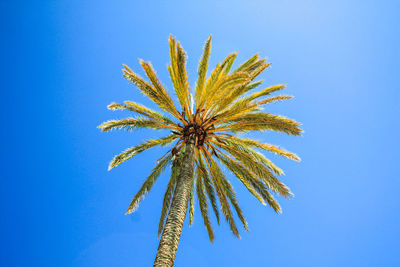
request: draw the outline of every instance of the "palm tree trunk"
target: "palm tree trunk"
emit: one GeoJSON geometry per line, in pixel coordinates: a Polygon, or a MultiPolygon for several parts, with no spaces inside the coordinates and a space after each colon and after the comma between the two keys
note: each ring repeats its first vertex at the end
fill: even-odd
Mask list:
{"type": "Polygon", "coordinates": [[[177,182],[167,220],[162,234],[154,264],[154,267],[173,267],[175,256],[177,250],[182,229],[186,215],[191,188],[193,183],[194,161],[195,135],[192,134],[189,138],[188,142],[186,143],[180,173],[178,177],[177,182]]]}

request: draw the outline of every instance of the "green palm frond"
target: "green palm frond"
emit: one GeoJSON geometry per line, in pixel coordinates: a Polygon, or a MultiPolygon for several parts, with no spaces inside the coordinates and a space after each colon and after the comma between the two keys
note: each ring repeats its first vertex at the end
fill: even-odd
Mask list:
{"type": "Polygon", "coordinates": [[[161,173],[170,162],[173,154],[169,154],[165,156],[158,160],[158,164],[154,167],[152,172],[142,185],[142,186],[138,192],[133,198],[126,213],[127,214],[134,212],[137,208],[140,202],[144,197],[144,195],[150,191],[157,178],[159,177],[161,173]]]}

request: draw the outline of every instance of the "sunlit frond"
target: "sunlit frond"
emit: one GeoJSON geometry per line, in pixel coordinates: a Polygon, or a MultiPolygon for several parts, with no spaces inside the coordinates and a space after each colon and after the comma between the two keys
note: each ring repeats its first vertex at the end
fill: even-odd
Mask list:
{"type": "Polygon", "coordinates": [[[200,209],[203,219],[205,225],[207,230],[210,241],[213,242],[214,238],[214,234],[211,223],[208,213],[208,207],[207,200],[205,194],[203,180],[203,176],[199,167],[196,170],[196,190],[200,209]]]}
{"type": "Polygon", "coordinates": [[[124,129],[128,131],[129,131],[140,128],[160,129],[164,128],[175,129],[175,127],[167,125],[158,121],[150,119],[143,118],[137,117],[139,118],[130,118],[119,120],[109,120],[98,126],[102,131],[103,132],[109,131],[115,129],[124,129]]]}
{"type": "Polygon", "coordinates": [[[223,149],[229,153],[255,174],[258,177],[273,191],[278,193],[285,197],[289,197],[289,196],[293,195],[288,187],[277,179],[267,167],[258,161],[251,155],[242,150],[241,151],[241,147],[235,146],[233,143],[229,145],[218,142],[213,142],[214,144],[223,149]]]}
{"type": "Polygon", "coordinates": [[[188,76],[186,70],[186,55],[184,51],[179,42],[176,42],[175,38],[171,35],[169,39],[170,49],[171,65],[168,66],[168,70],[172,79],[177,97],[182,108],[189,116],[190,114],[189,103],[189,85],[187,79],[188,76]]]}
{"type": "Polygon", "coordinates": [[[210,35],[206,42],[206,43],[203,50],[203,54],[199,64],[198,71],[198,77],[196,87],[195,95],[195,99],[201,99],[203,92],[206,76],[207,71],[208,67],[208,63],[210,54],[211,46],[211,35],[210,35]]]}
{"type": "Polygon", "coordinates": [[[126,210],[126,214],[128,214],[136,210],[140,202],[144,197],[144,195],[150,191],[157,178],[159,177],[161,173],[170,162],[171,158],[172,158],[172,154],[169,154],[165,156],[158,160],[158,164],[154,167],[152,172],[142,185],[142,186],[138,192],[134,197],[131,202],[127,211],[126,210]]]}
{"type": "Polygon", "coordinates": [[[123,69],[124,77],[129,81],[135,84],[141,91],[141,92],[147,96],[154,102],[163,110],[177,117],[177,113],[175,108],[170,106],[170,105],[156,89],[137,74],[132,71],[128,66],[124,65],[123,65],[125,69],[123,69]]]}
{"type": "Polygon", "coordinates": [[[201,155],[199,152],[197,157],[198,161],[198,165],[197,165],[200,172],[200,174],[203,180],[204,187],[205,187],[208,198],[209,199],[211,204],[218,223],[219,225],[220,221],[217,200],[215,194],[215,192],[208,170],[205,165],[201,155]]]}
{"type": "Polygon", "coordinates": [[[215,132],[220,131],[243,132],[250,131],[257,131],[270,130],[287,133],[285,134],[300,136],[302,132],[300,127],[300,123],[288,118],[279,115],[275,115],[268,113],[255,112],[245,114],[237,118],[223,122],[229,124],[226,126],[218,127],[214,130],[215,132]]]}
{"type": "Polygon", "coordinates": [[[264,80],[259,80],[261,81],[254,82],[247,85],[244,90],[244,93],[248,93],[247,92],[252,90],[253,89],[258,87],[263,81],[264,80]]]}
{"type": "Polygon", "coordinates": [[[161,146],[170,144],[173,140],[174,140],[179,137],[175,134],[171,134],[171,135],[158,139],[151,140],[145,141],[145,142],[141,144],[127,149],[113,158],[109,165],[108,170],[110,170],[115,167],[119,165],[123,162],[146,150],[156,146],[161,144],[161,146]]]}
{"type": "Polygon", "coordinates": [[[149,118],[163,122],[172,125],[176,125],[174,122],[167,117],[162,114],[148,108],[143,105],[130,101],[124,101],[125,105],[113,102],[107,106],[110,110],[124,110],[124,109],[132,111],[143,115],[149,118]]]}
{"type": "Polygon", "coordinates": [[[251,184],[248,179],[248,176],[250,176],[250,174],[246,168],[241,165],[240,164],[240,163],[232,159],[228,156],[223,154],[224,153],[219,153],[219,158],[224,165],[239,179],[248,190],[251,194],[252,194],[264,205],[266,204],[265,203],[262,197],[257,192],[251,184]]]}
{"type": "Polygon", "coordinates": [[[179,118],[179,114],[175,107],[173,101],[158,79],[154,70],[150,62],[144,62],[144,61],[140,59],[139,61],[147,76],[152,84],[154,89],[157,93],[158,97],[161,98],[164,103],[165,106],[168,107],[168,111],[176,117],[179,118]]]}
{"type": "Polygon", "coordinates": [[[249,230],[248,227],[247,222],[244,217],[243,213],[237,202],[237,198],[233,188],[231,184],[229,182],[225,177],[221,171],[222,188],[229,199],[235,210],[237,214],[237,215],[241,221],[245,230],[247,231],[249,230]]]}
{"type": "Polygon", "coordinates": [[[204,156],[211,174],[212,180],[218,196],[221,206],[224,215],[226,220],[230,226],[230,228],[232,232],[236,237],[240,237],[236,224],[233,218],[229,203],[227,199],[226,192],[225,190],[224,190],[222,178],[223,180],[223,174],[218,165],[217,164],[208,153],[209,153],[207,150],[203,149],[203,151],[205,154],[204,156]]]}
{"type": "Polygon", "coordinates": [[[250,58],[242,64],[236,69],[232,72],[235,73],[241,71],[247,68],[251,65],[258,60],[259,57],[257,53],[255,56],[254,54],[254,56],[250,58]]]}
{"type": "Polygon", "coordinates": [[[224,137],[219,139],[223,140],[227,145],[233,146],[243,152],[249,155],[255,159],[253,160],[255,160],[263,164],[268,167],[271,171],[278,175],[282,175],[285,173],[280,168],[273,163],[261,153],[253,149],[252,147],[242,143],[243,142],[238,142],[234,139],[227,139],[224,137]]]}
{"type": "Polygon", "coordinates": [[[241,144],[244,145],[255,147],[277,154],[296,161],[300,161],[300,158],[295,154],[284,149],[280,147],[269,144],[264,143],[260,143],[257,141],[252,139],[237,137],[239,136],[225,135],[224,138],[232,139],[236,142],[241,144]]]}

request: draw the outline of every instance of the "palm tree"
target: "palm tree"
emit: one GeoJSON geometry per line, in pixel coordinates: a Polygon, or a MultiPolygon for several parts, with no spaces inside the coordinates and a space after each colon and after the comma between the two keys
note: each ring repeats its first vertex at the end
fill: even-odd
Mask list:
{"type": "Polygon", "coordinates": [[[162,234],[155,261],[153,266],[173,266],[174,260],[187,210],[189,206],[189,225],[193,223],[194,209],[194,197],[196,193],[201,214],[211,242],[215,239],[212,227],[208,210],[211,203],[218,225],[220,221],[219,206],[234,235],[240,237],[231,209],[233,207],[245,230],[248,231],[247,223],[239,206],[235,192],[220,166],[224,164],[262,204],[268,203],[278,214],[282,210],[271,193],[277,193],[287,198],[293,195],[288,187],[276,177],[284,172],[258,150],[263,150],[277,154],[296,161],[300,160],[298,156],[277,146],[238,136],[233,134],[242,132],[271,130],[298,136],[302,131],[298,122],[283,116],[262,112],[262,106],[274,102],[293,98],[287,95],[270,96],[271,93],[284,89],[286,85],[275,85],[253,93],[249,92],[260,85],[263,81],[254,81],[256,77],[270,65],[265,59],[260,59],[258,55],[252,57],[231,72],[237,53],[229,54],[222,63],[218,63],[210,76],[206,78],[211,46],[211,35],[206,42],[202,57],[199,64],[197,81],[193,96],[189,87],[186,69],[186,55],[181,45],[171,35],[169,39],[171,64],[167,66],[180,107],[176,105],[157,77],[150,63],[139,60],[150,82],[146,81],[124,64],[123,74],[126,79],[133,83],[147,96],[169,115],[162,114],[132,101],[125,101],[124,104],[112,103],[107,107],[112,110],[127,110],[143,115],[139,117],[132,117],[120,120],[110,120],[98,126],[103,132],[115,129],[125,129],[129,131],[139,128],[166,129],[171,133],[163,138],[150,140],[129,148],[113,158],[109,165],[109,170],[143,151],[159,145],[164,146],[174,144],[170,150],[160,158],[138,192],[133,198],[126,214],[135,211],[145,194],[149,192],[159,176],[167,166],[171,164],[171,176],[163,200],[158,235],[162,234]]]}

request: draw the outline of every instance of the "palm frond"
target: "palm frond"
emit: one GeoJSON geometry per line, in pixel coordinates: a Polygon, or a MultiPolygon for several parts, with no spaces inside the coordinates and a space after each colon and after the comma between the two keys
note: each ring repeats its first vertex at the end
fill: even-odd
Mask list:
{"type": "Polygon", "coordinates": [[[198,157],[197,155],[198,162],[197,166],[200,172],[206,192],[211,204],[215,215],[217,220],[218,225],[220,224],[220,220],[218,208],[217,201],[215,194],[215,191],[207,169],[205,166],[204,162],[200,153],[197,153],[198,157]]]}
{"type": "Polygon", "coordinates": [[[245,167],[241,166],[238,162],[232,159],[228,156],[220,152],[219,157],[219,158],[224,165],[237,177],[248,190],[251,194],[252,194],[264,205],[266,204],[265,203],[262,197],[257,192],[248,180],[248,176],[250,175],[245,167]]]}
{"type": "Polygon", "coordinates": [[[274,145],[263,143],[259,143],[258,141],[251,139],[238,137],[238,136],[227,135],[223,137],[233,140],[238,143],[245,145],[259,148],[276,154],[296,161],[300,161],[301,159],[295,154],[286,150],[285,149],[274,145]]]}
{"type": "Polygon", "coordinates": [[[189,98],[189,85],[187,80],[186,63],[186,55],[184,51],[179,42],[176,42],[175,38],[171,35],[169,39],[170,49],[171,65],[168,66],[168,70],[172,79],[177,97],[182,108],[188,115],[190,114],[189,103],[188,104],[189,98]]]}
{"type": "Polygon", "coordinates": [[[246,187],[264,206],[266,201],[275,211],[275,212],[280,213],[281,209],[277,202],[268,191],[264,183],[255,177],[254,174],[238,161],[236,161],[227,156],[222,153],[218,153],[222,162],[241,180],[241,182],[243,178],[246,187]]]}
{"type": "Polygon", "coordinates": [[[127,214],[128,214],[136,210],[140,202],[144,197],[144,195],[150,191],[153,185],[161,173],[170,162],[171,158],[172,158],[172,154],[168,154],[167,156],[164,156],[158,160],[158,164],[154,167],[152,172],[144,182],[142,186],[138,192],[133,198],[126,213],[127,214]]]}
{"type": "Polygon", "coordinates": [[[246,98],[245,99],[246,102],[249,102],[260,97],[265,96],[277,91],[282,90],[286,88],[286,85],[282,84],[278,84],[280,85],[276,85],[268,87],[258,92],[253,93],[253,94],[246,98]]]}
{"type": "Polygon", "coordinates": [[[243,213],[240,207],[237,202],[237,198],[233,188],[231,184],[229,182],[225,177],[225,175],[223,175],[223,172],[219,172],[222,174],[221,177],[222,182],[221,182],[224,192],[228,197],[235,210],[237,214],[237,215],[242,223],[245,230],[248,231],[249,231],[247,222],[244,217],[243,213]]]}
{"type": "Polygon", "coordinates": [[[205,226],[207,230],[210,241],[211,242],[213,242],[214,238],[214,234],[211,223],[208,213],[208,207],[207,200],[205,194],[203,180],[203,176],[201,171],[199,167],[196,170],[196,178],[197,176],[196,183],[196,190],[200,209],[203,219],[205,226]]]}
{"type": "Polygon", "coordinates": [[[252,64],[257,61],[259,57],[257,53],[255,56],[254,54],[254,56],[250,58],[242,64],[236,69],[232,72],[234,73],[239,72],[245,69],[252,64]]]}
{"type": "Polygon", "coordinates": [[[127,149],[113,158],[109,165],[108,170],[110,170],[115,167],[119,165],[127,160],[144,151],[158,145],[164,146],[169,144],[178,137],[177,135],[173,134],[172,134],[165,137],[157,139],[149,140],[148,140],[141,144],[132,147],[127,149]]]}
{"type": "Polygon", "coordinates": [[[139,59],[139,61],[147,76],[152,84],[154,89],[159,97],[163,100],[165,106],[168,107],[168,111],[172,114],[178,118],[179,117],[178,113],[179,113],[176,109],[173,101],[157,77],[157,76],[150,62],[144,62],[143,60],[139,59]]]}
{"type": "Polygon", "coordinates": [[[236,88],[244,87],[249,81],[249,75],[244,72],[239,72],[234,74],[225,76],[218,81],[210,91],[211,92],[207,95],[207,99],[205,102],[207,108],[209,107],[210,110],[215,106],[219,104],[222,100],[226,98],[229,93],[236,88]]]}
{"type": "Polygon", "coordinates": [[[224,188],[223,189],[222,178],[223,174],[216,162],[212,159],[211,155],[208,154],[208,150],[204,149],[203,150],[204,156],[211,174],[213,183],[217,193],[221,206],[223,212],[232,232],[236,237],[240,238],[240,236],[235,222],[233,218],[229,203],[227,200],[227,196],[226,196],[224,188]]]}
{"type": "Polygon", "coordinates": [[[207,80],[201,99],[199,99],[199,108],[203,108],[204,104],[209,102],[209,95],[214,93],[215,86],[218,82],[221,79],[225,76],[224,73],[225,68],[227,67],[232,60],[236,57],[237,53],[233,53],[233,54],[228,55],[222,63],[218,63],[214,70],[212,72],[210,76],[207,80]]]}
{"type": "Polygon", "coordinates": [[[135,129],[142,128],[159,129],[166,128],[175,129],[175,127],[169,126],[165,124],[155,120],[143,118],[137,117],[139,118],[128,118],[120,120],[109,120],[98,126],[102,131],[103,132],[109,131],[115,129],[124,129],[128,131],[131,131],[135,129]]]}
{"type": "Polygon", "coordinates": [[[233,53],[228,56],[222,64],[223,66],[223,70],[222,74],[225,75],[227,75],[230,71],[233,64],[238,54],[239,53],[233,53]]]}
{"type": "Polygon", "coordinates": [[[177,112],[174,107],[171,107],[170,105],[156,89],[137,74],[132,71],[128,66],[124,65],[123,65],[125,69],[123,69],[123,76],[129,81],[136,85],[141,91],[141,92],[147,96],[154,102],[163,110],[173,115],[173,116],[177,116],[177,112]]]}
{"type": "Polygon", "coordinates": [[[218,127],[212,131],[226,131],[237,132],[256,131],[271,130],[285,133],[291,135],[300,136],[303,131],[300,127],[301,124],[291,119],[287,118],[283,116],[270,114],[270,113],[255,112],[245,114],[237,118],[223,122],[228,126],[218,127]]]}
{"type": "Polygon", "coordinates": [[[174,122],[167,117],[162,114],[148,108],[141,104],[135,102],[129,101],[124,101],[125,105],[113,102],[106,107],[111,110],[127,110],[138,113],[152,119],[172,125],[176,125],[174,122]]]}
{"type": "Polygon", "coordinates": [[[250,154],[249,154],[244,151],[239,147],[234,145],[233,143],[228,145],[219,142],[211,141],[212,142],[219,147],[223,149],[229,153],[246,167],[250,170],[266,184],[271,190],[280,194],[285,197],[288,197],[293,195],[289,188],[275,177],[268,168],[258,161],[250,154]]]}
{"type": "Polygon", "coordinates": [[[283,170],[282,170],[271,161],[267,158],[261,153],[255,150],[250,146],[242,143],[243,142],[238,142],[234,139],[227,139],[224,137],[220,138],[220,139],[229,145],[233,146],[244,153],[246,153],[252,157],[259,162],[263,164],[268,167],[271,171],[278,175],[282,175],[284,174],[283,170]]]}
{"type": "Polygon", "coordinates": [[[262,80],[248,84],[244,90],[244,93],[246,93],[251,90],[259,86],[263,81],[264,80],[262,80]]]}
{"type": "Polygon", "coordinates": [[[196,86],[195,97],[196,100],[201,99],[203,92],[208,65],[211,47],[211,35],[210,35],[206,42],[206,43],[203,50],[203,54],[199,64],[198,71],[198,77],[196,86]]]}

